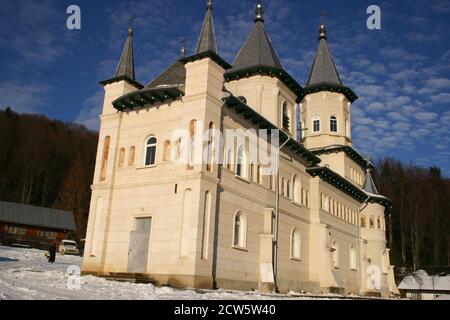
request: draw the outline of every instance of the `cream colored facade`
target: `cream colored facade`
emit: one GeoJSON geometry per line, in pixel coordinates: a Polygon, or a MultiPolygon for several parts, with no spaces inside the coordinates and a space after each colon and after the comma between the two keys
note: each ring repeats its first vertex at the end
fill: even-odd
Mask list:
{"type": "MultiPolygon", "coordinates": [[[[160,285],[170,285],[178,287],[217,288],[244,290],[274,290],[273,266],[276,198],[274,176],[258,174],[258,166],[247,161],[243,174],[238,175],[237,146],[219,156],[235,160],[230,164],[175,164],[167,155],[178,153],[176,141],[171,141],[173,132],[179,129],[191,129],[193,119],[207,128],[211,123],[223,133],[228,129],[260,129],[224,102],[223,86],[236,97],[245,96],[247,105],[278,127],[282,127],[283,107],[287,103],[291,119],[297,119],[296,95],[277,78],[262,75],[226,82],[224,78],[225,68],[208,55],[185,63],[186,78],[183,97],[120,111],[111,104],[118,98],[141,89],[123,79],[105,85],[105,97],[101,120],[101,125],[83,267],[83,273],[115,278],[126,277],[146,278],[160,285]],[[151,218],[145,269],[138,274],[130,271],[131,238],[140,218],[151,218]],[[157,138],[155,163],[146,166],[147,142],[151,136],[157,138]]],[[[385,208],[377,203],[366,204],[326,181],[309,173],[307,168],[325,165],[361,190],[366,170],[343,152],[321,155],[322,164],[316,165],[285,147],[280,154],[280,207],[277,284],[280,292],[297,292],[389,295],[396,292],[386,241],[385,208]],[[376,225],[361,227],[361,217],[373,217],[376,225]],[[378,269],[381,275],[373,282],[373,271],[378,269]]],[[[328,133],[325,120],[320,132],[307,131],[303,143],[309,149],[338,145],[351,146],[350,104],[342,93],[321,92],[308,95],[301,102],[301,119],[310,127],[315,116],[326,120],[330,115],[338,117],[338,133],[328,133]]],[[[294,140],[298,127],[293,120],[288,132],[294,140]]],[[[226,151],[231,147],[226,145],[222,149],[226,151]]]]}

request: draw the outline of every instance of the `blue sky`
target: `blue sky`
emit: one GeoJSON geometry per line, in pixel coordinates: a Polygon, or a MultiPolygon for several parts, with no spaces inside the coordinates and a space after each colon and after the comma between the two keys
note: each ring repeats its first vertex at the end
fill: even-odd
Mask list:
{"type": "MultiPolygon", "coordinates": [[[[330,45],[339,71],[346,85],[351,87],[360,97],[352,108],[352,125],[355,147],[364,154],[377,158],[388,156],[425,166],[437,165],[443,168],[446,177],[450,175],[450,0],[352,1],[264,0],[266,28],[286,70],[304,85],[316,49],[320,13],[325,10],[330,45]],[[382,30],[368,30],[366,26],[366,8],[373,4],[380,6],[382,13],[382,30]]],[[[188,49],[192,52],[196,44],[204,14],[206,0],[136,0],[132,1],[104,0],[88,1],[42,0],[0,0],[0,68],[0,108],[11,105],[16,112],[41,113],[53,118],[82,123],[93,129],[98,129],[98,117],[103,97],[103,89],[97,82],[112,77],[126,36],[129,16],[135,15],[135,48],[137,75],[139,81],[145,84],[162,71],[178,57],[182,38],[186,36],[188,49]],[[66,27],[66,8],[72,4],[80,5],[82,12],[82,31],[69,31],[66,27]]],[[[214,0],[214,15],[220,55],[231,63],[252,27],[256,0],[214,0]]]]}

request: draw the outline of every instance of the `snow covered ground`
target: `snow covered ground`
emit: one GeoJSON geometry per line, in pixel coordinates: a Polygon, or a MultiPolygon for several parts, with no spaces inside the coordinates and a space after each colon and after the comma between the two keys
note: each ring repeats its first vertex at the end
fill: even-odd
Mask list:
{"type": "MultiPolygon", "coordinates": [[[[56,263],[52,265],[48,264],[44,251],[28,249],[20,249],[0,246],[0,300],[260,300],[293,299],[300,300],[314,298],[310,296],[300,296],[294,293],[286,295],[263,294],[258,292],[235,292],[222,290],[216,291],[205,291],[199,292],[192,290],[181,290],[165,287],[156,287],[150,284],[137,284],[111,281],[101,278],[90,276],[81,277],[81,284],[79,289],[69,289],[68,284],[75,284],[67,270],[72,267],[81,267],[82,258],[71,256],[57,256],[56,263]]],[[[325,296],[320,299],[333,299],[325,296]]]]}

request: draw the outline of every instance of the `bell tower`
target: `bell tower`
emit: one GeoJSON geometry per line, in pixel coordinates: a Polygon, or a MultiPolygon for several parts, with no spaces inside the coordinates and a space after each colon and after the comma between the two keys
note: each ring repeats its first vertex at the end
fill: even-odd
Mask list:
{"type": "Polygon", "coordinates": [[[352,90],[344,85],[338,72],[327,42],[327,31],[325,26],[322,22],[319,33],[319,45],[306,85],[306,95],[300,104],[301,110],[301,126],[304,130],[302,141],[308,149],[318,149],[336,145],[343,146],[352,146],[350,109],[352,104],[358,97],[354,94],[352,90]]]}

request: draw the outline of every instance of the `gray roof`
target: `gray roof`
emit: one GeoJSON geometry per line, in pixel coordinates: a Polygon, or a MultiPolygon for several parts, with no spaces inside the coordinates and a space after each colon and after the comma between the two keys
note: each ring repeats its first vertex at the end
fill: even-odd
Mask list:
{"type": "Polygon", "coordinates": [[[238,70],[242,70],[255,67],[269,67],[279,69],[284,69],[270,39],[265,30],[263,22],[263,19],[257,19],[254,27],[248,38],[237,55],[233,64],[233,68],[228,72],[233,72],[238,70]]]}
{"type": "Polygon", "coordinates": [[[184,63],[177,61],[174,63],[162,73],[149,83],[145,88],[146,89],[155,88],[161,86],[174,85],[181,86],[185,85],[186,79],[186,69],[184,63]]]}
{"type": "Polygon", "coordinates": [[[0,201],[0,221],[15,224],[61,230],[75,231],[76,229],[73,213],[72,212],[45,208],[13,203],[3,202],[0,201]]]}
{"type": "Polygon", "coordinates": [[[217,48],[215,32],[213,19],[212,8],[212,2],[213,1],[209,0],[207,6],[207,10],[201,32],[196,51],[196,55],[197,54],[208,51],[213,51],[211,52],[217,53],[217,48]]]}
{"type": "Polygon", "coordinates": [[[372,178],[370,171],[368,171],[366,175],[365,182],[364,180],[363,190],[373,195],[379,195],[378,191],[372,178]]]}
{"type": "Polygon", "coordinates": [[[125,76],[135,81],[135,68],[134,64],[133,41],[133,30],[130,28],[128,32],[128,36],[123,49],[119,64],[116,71],[115,76],[116,78],[125,76]]]}
{"type": "Polygon", "coordinates": [[[327,39],[326,30],[324,25],[322,25],[320,30],[319,45],[307,82],[307,86],[310,86],[322,84],[329,84],[342,86],[343,84],[336,67],[330,50],[327,43],[327,39]]]}

